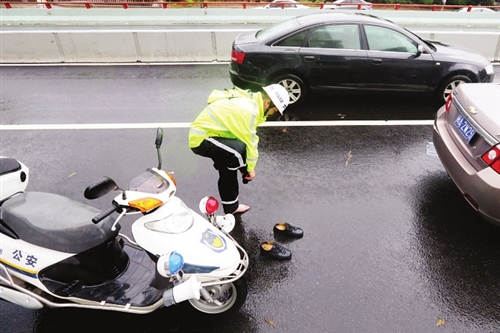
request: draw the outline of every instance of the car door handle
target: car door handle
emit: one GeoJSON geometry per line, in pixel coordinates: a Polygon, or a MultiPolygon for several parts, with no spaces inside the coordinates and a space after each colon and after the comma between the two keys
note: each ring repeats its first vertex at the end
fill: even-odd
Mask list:
{"type": "Polygon", "coordinates": [[[382,59],[372,59],[372,63],[376,65],[378,65],[382,63],[382,59]]]}
{"type": "Polygon", "coordinates": [[[304,61],[308,62],[312,62],[315,61],[315,56],[304,56],[304,61]]]}

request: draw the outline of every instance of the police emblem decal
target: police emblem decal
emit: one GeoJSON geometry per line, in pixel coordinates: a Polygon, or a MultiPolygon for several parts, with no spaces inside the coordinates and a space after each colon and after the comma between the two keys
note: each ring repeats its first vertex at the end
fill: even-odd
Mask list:
{"type": "Polygon", "coordinates": [[[206,245],[211,249],[216,252],[222,252],[226,250],[227,246],[225,239],[219,236],[209,229],[206,230],[206,231],[202,233],[202,237],[201,242],[202,243],[206,245]]]}

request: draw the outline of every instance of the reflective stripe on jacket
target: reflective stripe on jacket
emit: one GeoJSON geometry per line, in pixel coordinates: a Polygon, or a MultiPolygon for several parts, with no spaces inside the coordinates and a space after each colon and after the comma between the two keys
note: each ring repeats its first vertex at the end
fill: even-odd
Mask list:
{"type": "Polygon", "coordinates": [[[189,147],[193,148],[199,146],[203,140],[209,137],[220,137],[233,139],[237,139],[246,144],[246,155],[247,171],[250,172],[254,170],[258,159],[258,143],[259,139],[256,133],[257,126],[265,121],[263,100],[261,92],[253,93],[248,90],[244,90],[237,88],[222,91],[218,90],[214,90],[208,98],[208,104],[191,125],[189,133],[189,147]]]}

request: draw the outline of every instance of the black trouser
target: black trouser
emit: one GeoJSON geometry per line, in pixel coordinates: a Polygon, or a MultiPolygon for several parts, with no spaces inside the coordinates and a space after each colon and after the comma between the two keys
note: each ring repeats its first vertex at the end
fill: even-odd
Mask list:
{"type": "Polygon", "coordinates": [[[240,169],[246,173],[246,145],[242,142],[236,139],[229,139],[216,137],[206,139],[197,147],[191,150],[198,155],[211,158],[214,163],[214,167],[219,173],[218,188],[223,208],[225,213],[232,213],[239,207],[239,193],[238,172],[240,169]]]}

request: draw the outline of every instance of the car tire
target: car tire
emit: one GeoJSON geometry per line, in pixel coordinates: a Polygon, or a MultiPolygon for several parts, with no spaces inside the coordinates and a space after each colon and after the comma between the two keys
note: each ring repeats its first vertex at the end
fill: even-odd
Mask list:
{"type": "Polygon", "coordinates": [[[445,103],[448,96],[459,84],[466,83],[470,83],[471,79],[468,77],[464,75],[458,75],[451,77],[442,82],[437,91],[437,97],[440,102],[445,103]]]}
{"type": "Polygon", "coordinates": [[[290,99],[289,105],[296,104],[300,102],[304,101],[307,96],[307,89],[302,79],[295,75],[288,74],[286,75],[282,75],[275,78],[272,82],[282,85],[288,91],[290,99]]]}

